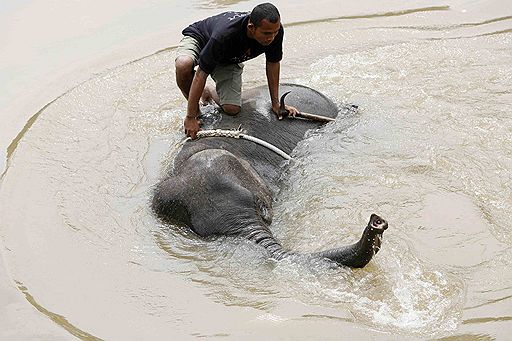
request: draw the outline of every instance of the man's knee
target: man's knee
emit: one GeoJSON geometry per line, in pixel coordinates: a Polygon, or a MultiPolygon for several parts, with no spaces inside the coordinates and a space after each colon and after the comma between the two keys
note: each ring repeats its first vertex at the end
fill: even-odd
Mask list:
{"type": "Polygon", "coordinates": [[[188,56],[180,56],[175,59],[176,74],[179,76],[188,76],[193,73],[194,66],[194,62],[192,58],[188,56]]]}
{"type": "Polygon", "coordinates": [[[233,116],[238,114],[239,112],[240,114],[241,107],[236,105],[228,104],[224,104],[223,106],[222,104],[222,109],[226,114],[231,115],[233,116]]]}

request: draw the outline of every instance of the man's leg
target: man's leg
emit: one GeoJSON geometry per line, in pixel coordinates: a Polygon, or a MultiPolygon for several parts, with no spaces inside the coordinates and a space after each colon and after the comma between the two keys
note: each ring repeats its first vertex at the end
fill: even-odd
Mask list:
{"type": "Polygon", "coordinates": [[[176,51],[175,67],[176,75],[176,81],[178,86],[186,99],[188,99],[190,89],[195,72],[194,69],[198,62],[200,50],[199,42],[195,39],[185,35],[180,42],[176,51]]]}
{"type": "Polygon", "coordinates": [[[188,99],[188,97],[193,78],[195,73],[194,68],[194,62],[191,57],[182,55],[177,57],[175,61],[176,73],[176,80],[177,84],[185,98],[188,99]]]}
{"type": "Polygon", "coordinates": [[[222,107],[223,111],[227,114],[233,116],[237,115],[241,110],[241,106],[229,104],[226,104],[222,105],[222,107]]]}
{"type": "Polygon", "coordinates": [[[212,97],[221,107],[226,114],[231,115],[237,115],[241,109],[241,98],[242,78],[243,64],[233,64],[231,65],[217,66],[213,72],[212,77],[216,83],[216,90],[215,95],[212,91],[212,97]]]}

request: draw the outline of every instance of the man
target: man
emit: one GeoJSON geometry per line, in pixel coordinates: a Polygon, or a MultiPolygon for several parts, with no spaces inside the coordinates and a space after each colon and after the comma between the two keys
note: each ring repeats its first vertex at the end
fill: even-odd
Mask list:
{"type": "MultiPolygon", "coordinates": [[[[238,12],[228,12],[217,15],[192,24],[183,30],[183,37],[178,48],[175,62],[176,68],[176,81],[183,94],[188,101],[187,110],[184,126],[186,135],[195,138],[199,129],[199,101],[214,100],[227,115],[235,115],[239,113],[241,108],[241,95],[243,62],[264,53],[266,57],[266,73],[272,106],[272,110],[280,117],[278,92],[279,88],[280,62],[282,58],[282,46],[284,31],[280,21],[280,16],[276,7],[268,2],[257,6],[250,13],[238,12]],[[211,75],[216,84],[215,89],[206,86],[207,75],[211,75]],[[193,70],[197,64],[197,70],[193,70]]],[[[291,115],[295,115],[297,111],[294,107],[286,106],[291,115]]]]}

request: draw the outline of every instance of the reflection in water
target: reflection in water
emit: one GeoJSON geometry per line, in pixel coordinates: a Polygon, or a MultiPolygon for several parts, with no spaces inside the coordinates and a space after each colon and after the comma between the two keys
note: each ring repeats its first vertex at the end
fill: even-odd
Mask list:
{"type": "MultiPolygon", "coordinates": [[[[107,339],[155,339],[167,334],[183,338],[193,335],[229,335],[242,340],[252,333],[268,336],[281,327],[301,338],[322,319],[322,332],[332,336],[349,331],[360,339],[383,331],[403,338],[443,336],[459,330],[469,336],[484,327],[492,335],[499,323],[510,321],[511,239],[509,187],[512,155],[509,107],[512,69],[509,60],[510,35],[452,40],[418,40],[439,32],[408,30],[395,39],[396,29],[381,27],[360,32],[340,29],[340,22],[324,22],[312,28],[296,26],[287,30],[287,56],[282,69],[295,71],[284,80],[300,82],[324,92],[339,103],[358,103],[361,113],[348,113],[315,133],[311,132],[294,152],[295,161],[283,175],[284,183],[275,204],[274,233],[290,248],[307,252],[348,243],[358,238],[370,212],[381,213],[391,224],[378,257],[365,269],[329,269],[323,264],[274,262],[265,258],[258,247],[241,240],[226,238],[204,240],[173,226],[163,226],[149,211],[151,191],[182,139],[182,117],[185,104],[174,84],[173,53],[167,50],[101,74],[60,97],[39,113],[10,152],[11,160],[0,189],[0,207],[8,261],[14,278],[30,288],[30,301],[88,334],[107,339]]],[[[265,83],[257,60],[246,65],[246,84],[265,83]]]]}

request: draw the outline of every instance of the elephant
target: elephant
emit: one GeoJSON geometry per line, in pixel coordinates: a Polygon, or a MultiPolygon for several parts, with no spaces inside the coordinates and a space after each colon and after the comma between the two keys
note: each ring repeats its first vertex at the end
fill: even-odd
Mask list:
{"type": "MultiPolygon", "coordinates": [[[[293,257],[320,258],[338,266],[363,268],[380,249],[383,231],[387,229],[388,223],[378,215],[372,213],[359,241],[352,244],[333,249],[306,254],[284,249],[280,242],[274,237],[271,230],[273,197],[278,191],[285,162],[282,156],[267,148],[248,140],[220,136],[185,140],[175,153],[174,160],[164,176],[155,186],[151,205],[154,212],[164,222],[187,227],[201,237],[232,236],[248,239],[263,247],[270,258],[277,260],[293,257]]],[[[244,91],[241,111],[236,117],[218,113],[203,117],[202,129],[233,129],[240,125],[246,134],[263,140],[289,154],[304,137],[308,130],[318,128],[325,123],[303,119],[280,119],[271,111],[267,87],[263,86],[244,91]]],[[[311,112],[334,118],[338,115],[338,107],[328,98],[316,90],[298,84],[280,84],[280,90],[290,92],[287,103],[305,112],[311,112]]]]}

